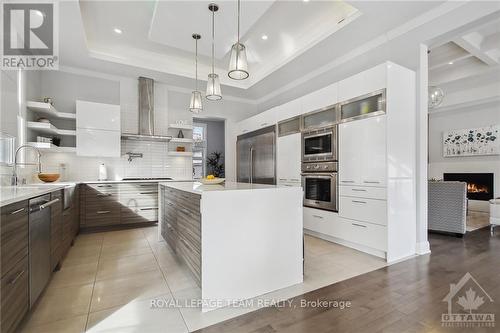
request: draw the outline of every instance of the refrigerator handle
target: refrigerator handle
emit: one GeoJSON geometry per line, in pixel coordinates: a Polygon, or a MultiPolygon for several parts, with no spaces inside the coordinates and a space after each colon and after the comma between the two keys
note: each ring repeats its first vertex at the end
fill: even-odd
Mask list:
{"type": "Polygon", "coordinates": [[[250,147],[250,184],[254,183],[253,182],[253,155],[254,149],[253,147],[254,146],[250,147]]]}

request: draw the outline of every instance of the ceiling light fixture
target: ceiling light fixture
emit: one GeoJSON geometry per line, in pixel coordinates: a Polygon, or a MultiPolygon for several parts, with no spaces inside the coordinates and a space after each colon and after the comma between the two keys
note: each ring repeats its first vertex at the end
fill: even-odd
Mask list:
{"type": "Polygon", "coordinates": [[[114,28],[113,31],[117,34],[122,34],[122,30],[118,28],[114,28]]]}
{"type": "Polygon", "coordinates": [[[198,49],[197,44],[198,46],[198,41],[202,37],[198,34],[193,34],[192,37],[195,41],[195,91],[192,92],[189,109],[192,113],[196,113],[196,114],[202,111],[203,110],[201,93],[198,89],[197,63],[198,59],[198,52],[197,54],[198,49]]]}
{"type": "Polygon", "coordinates": [[[268,38],[268,36],[266,35],[262,35],[261,38],[263,40],[267,40],[268,38]]]}
{"type": "Polygon", "coordinates": [[[208,74],[208,78],[206,92],[206,98],[210,100],[214,101],[222,99],[220,82],[218,74],[215,73],[214,66],[214,45],[215,33],[214,20],[215,13],[219,8],[217,4],[211,3],[208,8],[212,13],[212,70],[210,74],[208,74]]]}
{"type": "Polygon", "coordinates": [[[451,61],[447,63],[450,65],[453,65],[453,61],[451,61]]]}
{"type": "Polygon", "coordinates": [[[237,80],[243,80],[249,78],[248,66],[246,54],[246,47],[240,43],[240,0],[238,0],[238,29],[237,42],[232,46],[228,76],[232,79],[237,80]]]}

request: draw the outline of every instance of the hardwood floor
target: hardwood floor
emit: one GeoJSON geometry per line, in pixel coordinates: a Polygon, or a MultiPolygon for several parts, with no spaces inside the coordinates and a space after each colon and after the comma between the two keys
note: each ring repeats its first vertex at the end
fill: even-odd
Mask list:
{"type": "Polygon", "coordinates": [[[441,235],[430,234],[432,254],[418,257],[334,284],[294,298],[290,306],[281,307],[277,306],[266,308],[202,329],[196,332],[252,332],[256,333],[281,332],[291,333],[296,332],[393,332],[397,333],[408,332],[500,332],[500,264],[500,231],[494,236],[490,236],[489,229],[485,228],[469,233],[462,239],[441,235]],[[447,303],[442,301],[450,290],[450,283],[457,283],[467,272],[471,273],[481,286],[496,303],[485,304],[480,313],[496,313],[496,328],[442,328],[441,323],[441,315],[447,312],[447,303]],[[318,300],[346,300],[352,303],[350,308],[341,309],[333,307],[301,307],[301,302],[318,300]]]}

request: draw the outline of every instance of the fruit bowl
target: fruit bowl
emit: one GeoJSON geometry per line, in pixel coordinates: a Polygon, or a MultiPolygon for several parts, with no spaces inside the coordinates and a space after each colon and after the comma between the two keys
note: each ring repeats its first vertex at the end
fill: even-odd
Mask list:
{"type": "Polygon", "coordinates": [[[200,181],[202,184],[207,185],[221,184],[222,183],[225,181],[225,178],[214,178],[210,179],[206,178],[202,178],[200,181]]]}
{"type": "Polygon", "coordinates": [[[59,179],[60,175],[61,174],[55,173],[40,173],[39,172],[38,177],[41,181],[48,183],[51,182],[53,182],[59,179]]]}

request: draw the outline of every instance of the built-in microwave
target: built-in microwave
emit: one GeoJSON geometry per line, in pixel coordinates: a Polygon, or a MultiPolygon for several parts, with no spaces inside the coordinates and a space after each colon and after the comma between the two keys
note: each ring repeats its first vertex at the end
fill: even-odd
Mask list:
{"type": "Polygon", "coordinates": [[[308,131],[302,133],[302,162],[337,161],[337,125],[321,129],[308,131]]]}

